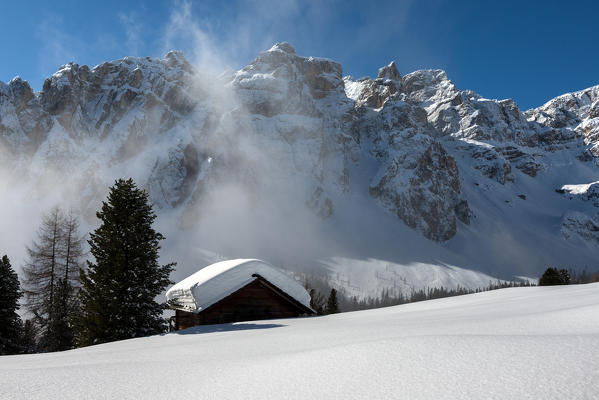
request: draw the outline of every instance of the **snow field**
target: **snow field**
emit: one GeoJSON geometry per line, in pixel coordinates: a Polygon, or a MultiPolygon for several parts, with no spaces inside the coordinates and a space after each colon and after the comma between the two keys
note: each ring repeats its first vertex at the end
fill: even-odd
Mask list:
{"type": "Polygon", "coordinates": [[[599,391],[599,284],[555,287],[512,288],[372,310],[319,317],[252,322],[199,327],[186,331],[95,346],[61,353],[0,357],[0,399],[109,399],[157,399],[189,397],[200,399],[294,399],[317,398],[370,399],[404,398],[409,399],[593,399],[599,391]]]}

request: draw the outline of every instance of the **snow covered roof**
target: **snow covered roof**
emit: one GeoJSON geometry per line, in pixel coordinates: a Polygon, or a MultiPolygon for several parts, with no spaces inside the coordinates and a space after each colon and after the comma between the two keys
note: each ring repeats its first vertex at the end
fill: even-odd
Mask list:
{"type": "Polygon", "coordinates": [[[294,279],[282,271],[263,261],[256,259],[234,259],[214,263],[202,269],[173,286],[166,292],[167,302],[171,307],[185,311],[198,313],[202,311],[257,279],[261,277],[304,306],[310,309],[310,297],[305,288],[294,279]]]}

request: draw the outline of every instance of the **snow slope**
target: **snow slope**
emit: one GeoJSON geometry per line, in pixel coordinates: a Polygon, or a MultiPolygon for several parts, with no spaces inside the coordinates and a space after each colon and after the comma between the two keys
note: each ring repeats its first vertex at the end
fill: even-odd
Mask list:
{"type": "Polygon", "coordinates": [[[373,310],[318,317],[206,326],[167,335],[123,341],[60,353],[0,357],[0,399],[141,399],[191,398],[206,399],[296,399],[317,398],[370,399],[404,398],[409,399],[593,399],[599,392],[599,361],[596,350],[599,346],[599,284],[557,287],[513,288],[373,310]]]}
{"type": "MultiPolygon", "coordinates": [[[[379,298],[385,290],[391,297],[408,296],[414,292],[422,289],[443,287],[447,289],[455,289],[459,287],[473,290],[486,287],[499,280],[495,277],[479,272],[441,263],[434,264],[417,262],[405,264],[400,264],[378,259],[359,260],[340,257],[335,257],[321,261],[326,270],[328,283],[349,298],[356,297],[361,300],[368,297],[379,298]]],[[[513,277],[515,281],[523,280],[513,277]]],[[[536,284],[536,279],[531,280],[536,284]]]]}

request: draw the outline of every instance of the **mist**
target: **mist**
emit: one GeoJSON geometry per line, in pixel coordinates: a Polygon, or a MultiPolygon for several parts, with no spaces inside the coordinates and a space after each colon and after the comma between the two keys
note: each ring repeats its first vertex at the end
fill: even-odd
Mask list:
{"type": "MultiPolygon", "coordinates": [[[[212,257],[260,257],[290,268],[305,267],[338,245],[327,236],[327,223],[308,202],[316,189],[314,176],[296,171],[290,149],[282,153],[280,146],[270,146],[256,126],[238,93],[229,82],[231,72],[226,69],[232,62],[228,57],[231,49],[238,45],[236,37],[229,43],[218,42],[192,15],[189,2],[179,2],[174,5],[164,30],[163,52],[183,42],[194,70],[187,78],[184,93],[193,110],[181,117],[175,127],[163,124],[164,109],[144,110],[143,114],[126,115],[108,132],[90,130],[89,125],[74,119],[65,123],[55,116],[54,126],[34,152],[15,154],[14,160],[4,157],[0,172],[0,184],[4,191],[0,199],[0,218],[2,222],[0,233],[1,252],[8,254],[18,272],[25,259],[25,247],[34,239],[43,214],[55,206],[73,210],[81,219],[81,233],[87,233],[99,225],[95,215],[115,179],[132,177],[139,186],[148,190],[158,216],[157,227],[166,237],[160,258],[179,262],[177,275],[191,273],[210,262],[212,257]],[[182,187],[166,187],[167,178],[180,173],[188,174],[184,179],[172,179],[182,187]]],[[[138,49],[139,31],[134,25],[128,33],[130,50],[138,49]]],[[[24,151],[22,146],[0,142],[3,155],[24,151]]],[[[133,16],[120,15],[121,21],[134,23],[133,16]]],[[[239,26],[239,33],[251,28],[239,26]]],[[[296,8],[290,2],[288,11],[296,8]]]]}

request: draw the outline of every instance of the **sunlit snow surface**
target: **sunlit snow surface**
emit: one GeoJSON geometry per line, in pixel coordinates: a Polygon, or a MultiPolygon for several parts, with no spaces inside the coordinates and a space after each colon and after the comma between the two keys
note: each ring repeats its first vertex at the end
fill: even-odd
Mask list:
{"type": "MultiPolygon", "coordinates": [[[[362,299],[369,297],[378,298],[386,291],[390,297],[408,296],[416,291],[442,287],[448,289],[465,288],[473,291],[500,282],[498,279],[483,273],[440,263],[435,264],[425,263],[419,263],[399,264],[376,259],[359,260],[341,257],[335,257],[321,262],[328,270],[327,281],[346,297],[362,299]]],[[[527,281],[536,284],[537,280],[525,277],[513,277],[517,281],[527,281]]]]}
{"type": "Polygon", "coordinates": [[[61,353],[0,357],[0,399],[163,399],[182,398],[205,399],[352,399],[593,399],[599,391],[599,284],[561,287],[514,288],[374,310],[319,317],[207,326],[176,334],[129,340],[61,353]]]}

